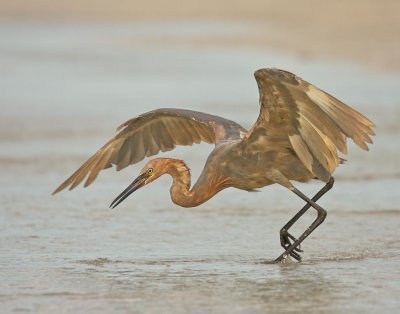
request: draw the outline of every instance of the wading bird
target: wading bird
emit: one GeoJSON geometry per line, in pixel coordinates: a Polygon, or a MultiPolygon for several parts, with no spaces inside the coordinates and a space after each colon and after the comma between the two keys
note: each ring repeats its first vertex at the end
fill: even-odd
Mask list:
{"type": "Polygon", "coordinates": [[[53,193],[57,193],[67,187],[71,190],[86,178],[85,187],[94,181],[101,170],[116,165],[117,171],[160,152],[172,150],[176,145],[190,145],[203,141],[215,145],[198,180],[192,188],[190,170],[182,160],[166,158],[158,158],[148,161],[137,178],[109,205],[114,208],[136,190],[154,181],[164,174],[169,174],[174,179],[170,191],[171,199],[175,204],[185,207],[195,207],[206,201],[225,188],[232,187],[248,191],[277,183],[293,192],[307,203],[280,231],[280,241],[284,251],[274,262],[282,261],[289,255],[300,261],[300,243],[323,222],[327,212],[315,202],[331,188],[334,182],[332,175],[335,168],[344,160],[338,156],[338,150],[345,155],[347,151],[346,142],[349,137],[362,149],[368,150],[366,143],[372,143],[370,136],[374,135],[372,122],[361,114],[327,93],[289,72],[277,69],[261,69],[254,72],[259,90],[260,114],[253,127],[247,130],[235,122],[221,117],[194,111],[179,109],[159,109],[138,116],[124,123],[116,130],[120,132],[103,146],[63,183],[53,193]],[[290,228],[311,206],[317,211],[317,218],[298,239],[289,233],[290,228]],[[316,178],[327,183],[311,200],[296,188],[290,181],[306,182],[316,178]]]}

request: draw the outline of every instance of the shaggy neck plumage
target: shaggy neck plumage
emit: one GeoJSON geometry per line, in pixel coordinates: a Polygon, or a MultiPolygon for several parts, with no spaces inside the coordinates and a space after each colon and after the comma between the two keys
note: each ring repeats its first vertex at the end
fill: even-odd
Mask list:
{"type": "Polygon", "coordinates": [[[170,189],[170,193],[172,201],[176,204],[183,207],[194,207],[199,205],[208,200],[211,196],[215,194],[210,191],[206,191],[203,189],[200,190],[196,187],[200,186],[204,187],[206,184],[197,184],[205,178],[201,177],[194,187],[190,191],[191,183],[191,175],[190,170],[183,161],[179,160],[171,160],[167,169],[166,168],[166,173],[170,174],[174,180],[170,189]]]}

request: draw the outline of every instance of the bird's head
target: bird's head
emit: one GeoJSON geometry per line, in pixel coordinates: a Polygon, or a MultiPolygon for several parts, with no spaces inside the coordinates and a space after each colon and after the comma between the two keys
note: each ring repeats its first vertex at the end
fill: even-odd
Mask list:
{"type": "Polygon", "coordinates": [[[114,208],[124,200],[131,194],[135,191],[144,186],[152,182],[168,171],[169,159],[165,158],[155,158],[157,159],[150,160],[144,167],[136,179],[111,203],[110,207],[114,208]]]}

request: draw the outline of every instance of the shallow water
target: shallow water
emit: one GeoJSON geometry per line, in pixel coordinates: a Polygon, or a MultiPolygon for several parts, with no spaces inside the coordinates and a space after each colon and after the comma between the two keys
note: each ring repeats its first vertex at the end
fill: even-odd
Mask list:
{"type": "MultiPolygon", "coordinates": [[[[0,104],[2,111],[0,122],[1,219],[0,224],[0,305],[3,312],[85,312],[89,310],[101,312],[242,313],[291,312],[339,313],[390,312],[398,309],[400,289],[400,243],[398,239],[400,220],[398,192],[400,173],[398,166],[400,151],[398,117],[400,113],[400,75],[379,73],[339,60],[311,60],[272,51],[217,46],[212,43],[194,44],[188,39],[251,33],[252,24],[207,22],[107,24],[34,24],[2,20],[0,30],[0,104]],[[256,69],[269,66],[281,67],[295,72],[360,110],[376,122],[378,135],[368,155],[351,145],[348,162],[336,171],[336,187],[319,202],[328,210],[328,219],[303,245],[304,253],[302,263],[268,264],[281,253],[278,234],[280,228],[303,205],[300,200],[283,188],[274,185],[257,194],[227,189],[202,206],[192,209],[179,208],[171,203],[168,192],[170,178],[163,178],[133,195],[115,210],[108,210],[108,204],[137,174],[143,163],[133,166],[122,172],[105,171],[92,187],[50,196],[51,191],[112,135],[116,126],[130,117],[158,107],[182,107],[223,115],[249,127],[258,115],[257,88],[251,73],[256,69]]],[[[185,159],[197,177],[211,147],[204,145],[178,149],[165,155],[185,159]]],[[[294,227],[294,234],[300,234],[315,217],[311,212],[294,227]]],[[[319,182],[297,185],[305,194],[312,195],[322,186],[319,182]]]]}

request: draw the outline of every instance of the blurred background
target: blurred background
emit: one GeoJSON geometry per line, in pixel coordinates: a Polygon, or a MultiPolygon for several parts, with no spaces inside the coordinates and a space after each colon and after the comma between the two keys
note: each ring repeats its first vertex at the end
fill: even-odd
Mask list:
{"type": "MultiPolygon", "coordinates": [[[[65,312],[95,310],[100,312],[253,313],[292,311],[365,313],[398,309],[400,288],[399,197],[400,128],[397,121],[400,113],[400,3],[396,1],[258,1],[206,0],[200,1],[122,1],[98,0],[50,1],[0,0],[0,216],[0,307],[6,311],[65,312]],[[185,108],[217,114],[236,121],[248,129],[258,116],[258,91],[252,72],[262,67],[277,67],[293,72],[335,96],[367,116],[377,124],[375,141],[367,154],[351,144],[347,163],[336,170],[336,187],[319,202],[328,210],[328,219],[304,244],[304,262],[273,266],[261,262],[274,259],[281,253],[278,231],[303,204],[298,198],[280,187],[268,187],[258,194],[227,189],[199,208],[185,209],[173,205],[169,197],[170,178],[166,177],[135,193],[116,210],[110,211],[107,204],[141,171],[144,161],[119,172],[110,169],[101,174],[93,186],[51,196],[52,191],[113,135],[117,126],[131,117],[161,107],[185,108]]],[[[178,149],[162,155],[186,160],[196,180],[212,147],[202,144],[178,149]]],[[[310,196],[321,188],[321,183],[297,184],[299,189],[310,196]]],[[[294,229],[299,235],[315,217],[311,211],[294,229]]]]}

